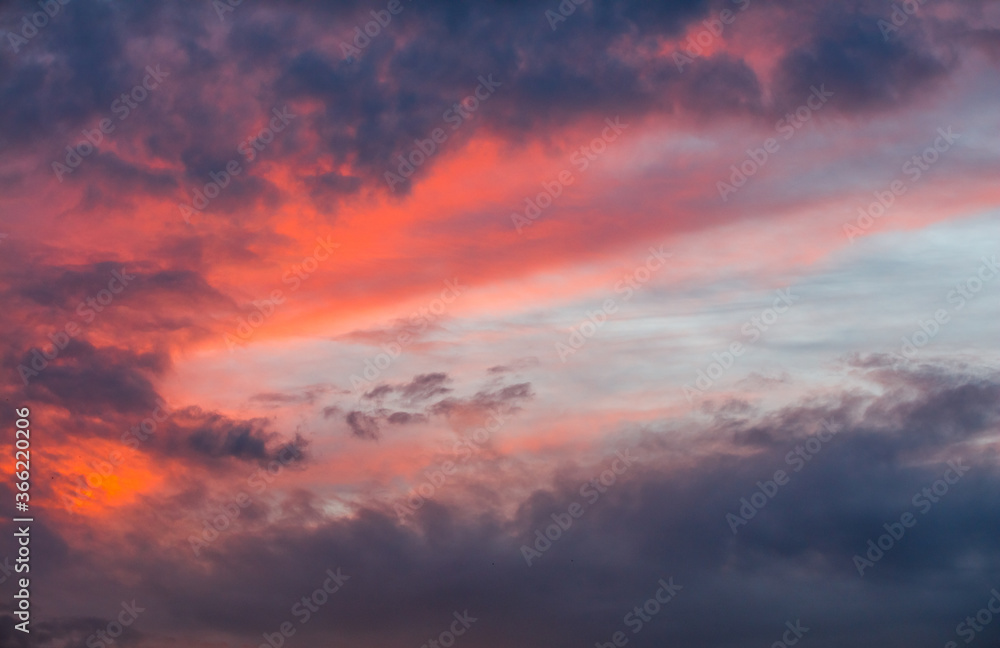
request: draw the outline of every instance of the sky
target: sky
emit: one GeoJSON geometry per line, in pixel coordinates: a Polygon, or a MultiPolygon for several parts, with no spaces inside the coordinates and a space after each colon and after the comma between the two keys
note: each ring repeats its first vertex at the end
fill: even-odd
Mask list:
{"type": "MultiPolygon", "coordinates": [[[[15,648],[204,648],[670,646],[697,648],[996,645],[1000,615],[1000,298],[1000,3],[984,0],[773,0],[183,1],[43,0],[0,4],[0,358],[4,453],[13,458],[16,409],[31,410],[31,633],[16,630],[15,522],[5,522],[0,552],[0,646],[15,648]]],[[[10,514],[17,490],[12,470],[5,470],[0,496],[10,514]]]]}

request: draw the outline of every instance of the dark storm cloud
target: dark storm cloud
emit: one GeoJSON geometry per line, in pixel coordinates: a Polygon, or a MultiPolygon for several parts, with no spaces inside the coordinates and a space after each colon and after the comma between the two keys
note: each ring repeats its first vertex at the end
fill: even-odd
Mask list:
{"type": "MultiPolygon", "coordinates": [[[[80,171],[64,176],[63,181],[69,183],[79,182],[87,185],[89,190],[125,196],[132,192],[145,196],[164,197],[172,195],[178,188],[178,179],[171,173],[124,160],[113,153],[98,152],[87,158],[85,162],[81,162],[80,171]]],[[[81,205],[85,209],[97,207],[92,200],[81,205]]],[[[65,150],[53,160],[62,162],[65,157],[65,150]]],[[[75,138],[69,138],[67,145],[78,143],[75,138]]],[[[104,200],[109,200],[114,196],[107,196],[104,200]]]]}
{"type": "Polygon", "coordinates": [[[829,5],[820,10],[811,28],[812,38],[807,44],[786,53],[780,65],[779,88],[787,105],[791,106],[801,102],[811,86],[826,83],[835,93],[834,106],[848,114],[889,108],[900,105],[944,78],[957,62],[955,50],[942,55],[940,47],[932,47],[925,39],[917,24],[908,24],[906,32],[899,37],[886,39],[877,22],[891,12],[891,7],[874,8],[870,13],[829,5]]]}
{"type": "MultiPolygon", "coordinates": [[[[130,350],[113,347],[96,347],[84,340],[70,339],[58,356],[30,378],[26,391],[28,398],[49,405],[62,407],[75,414],[100,415],[110,408],[117,412],[135,415],[149,413],[156,405],[156,395],[152,383],[152,378],[163,373],[170,364],[169,356],[164,353],[136,353],[130,350]]],[[[34,348],[19,358],[17,365],[33,368],[42,351],[34,348]]]]}
{"type": "Polygon", "coordinates": [[[332,201],[358,192],[363,183],[362,178],[333,172],[329,172],[303,179],[313,199],[317,206],[321,207],[328,201],[332,201]]]}
{"type": "Polygon", "coordinates": [[[74,268],[65,268],[36,265],[17,274],[11,271],[8,275],[13,293],[32,302],[36,305],[47,307],[57,307],[67,312],[71,312],[87,297],[106,287],[114,272],[120,272],[124,270],[123,264],[112,262],[99,262],[90,267],[74,268]]]}
{"type": "MultiPolygon", "coordinates": [[[[228,462],[267,464],[289,448],[300,458],[307,443],[300,436],[287,440],[268,430],[262,420],[237,420],[182,404],[166,405],[154,385],[172,368],[171,354],[153,342],[161,336],[184,329],[201,334],[191,315],[193,311],[208,312],[211,308],[232,303],[208,284],[200,274],[191,270],[155,269],[148,263],[126,264],[108,261],[67,267],[20,262],[30,254],[20,247],[8,251],[12,263],[1,274],[4,299],[12,308],[0,316],[5,331],[3,363],[18,399],[34,402],[51,412],[66,411],[75,421],[72,426],[55,426],[49,438],[81,444],[93,437],[119,441],[145,419],[159,421],[159,433],[137,445],[140,451],[153,456],[184,459],[190,465],[222,465],[228,462]],[[94,344],[94,332],[106,332],[118,340],[122,329],[141,333],[147,350],[135,350],[123,337],[118,344],[94,344]],[[106,290],[112,278],[117,282],[113,301],[102,308],[87,300],[106,290]],[[77,325],[75,337],[67,335],[67,324],[77,325]]],[[[309,403],[328,388],[315,385],[295,395],[309,403]]]]}
{"type": "MultiPolygon", "coordinates": [[[[0,616],[4,627],[0,628],[0,644],[8,648],[85,648],[88,640],[93,644],[97,640],[96,633],[99,629],[105,631],[110,623],[116,622],[115,618],[84,617],[54,621],[32,621],[30,635],[13,629],[14,624],[19,623],[13,616],[0,616]]],[[[142,645],[142,633],[130,628],[131,632],[121,635],[114,644],[125,648],[142,645]]]]}
{"type": "MultiPolygon", "coordinates": [[[[76,317],[80,305],[100,291],[108,288],[109,282],[115,281],[115,287],[124,288],[113,295],[113,303],[128,300],[162,300],[168,302],[178,298],[186,300],[227,300],[224,296],[209,285],[201,275],[193,271],[176,269],[141,271],[134,265],[124,262],[102,261],[89,266],[68,268],[53,266],[35,265],[18,274],[8,275],[14,293],[40,306],[59,308],[65,315],[76,317]]],[[[109,314],[115,313],[113,306],[107,308],[109,314]]]]}
{"type": "Polygon", "coordinates": [[[152,382],[170,367],[170,357],[158,344],[168,334],[185,328],[196,335],[205,335],[193,316],[234,307],[231,301],[209,285],[199,273],[187,270],[155,269],[148,263],[104,261],[86,265],[62,266],[23,262],[26,258],[55,253],[51,250],[27,250],[13,247],[7,252],[10,263],[0,275],[1,294],[9,309],[0,317],[5,333],[2,365],[31,398],[82,413],[95,413],[106,407],[117,413],[146,414],[157,405],[152,382]],[[123,329],[140,332],[145,336],[146,350],[133,351],[117,332],[123,329]],[[105,332],[120,343],[96,346],[91,340],[99,338],[105,332]]]}
{"type": "Polygon", "coordinates": [[[743,60],[736,60],[724,55],[720,55],[705,59],[698,59],[690,64],[693,73],[683,77],[678,86],[681,91],[679,95],[685,108],[706,116],[725,114],[743,113],[755,115],[764,113],[761,83],[752,69],[743,60]]]}
{"type": "MultiPolygon", "coordinates": [[[[64,251],[41,245],[9,246],[4,252],[9,262],[0,273],[0,295],[10,308],[0,315],[6,334],[5,342],[19,357],[27,347],[42,344],[50,348],[53,340],[45,338],[75,323],[79,330],[77,337],[85,339],[96,329],[107,329],[129,323],[125,328],[153,334],[187,328],[194,332],[202,331],[194,322],[194,315],[237,309],[234,302],[211,286],[200,272],[182,268],[192,260],[192,251],[184,250],[185,246],[195,245],[194,254],[199,255],[204,242],[175,239],[166,243],[159,261],[107,260],[87,264],[61,265],[44,260],[60,256],[64,251]],[[18,317],[9,316],[16,310],[18,317]]],[[[99,258],[114,258],[114,253],[93,253],[99,258]]],[[[8,355],[5,365],[13,360],[8,355]]]]}
{"type": "MultiPolygon", "coordinates": [[[[5,145],[34,143],[50,135],[50,130],[64,119],[73,120],[96,110],[98,105],[110,103],[112,94],[123,82],[123,68],[127,66],[123,50],[125,34],[116,23],[114,9],[108,3],[78,2],[62,7],[64,14],[44,28],[14,56],[6,33],[2,43],[6,62],[0,82],[0,123],[4,124],[2,140],[5,145]],[[55,53],[56,60],[43,64],[38,58],[44,53],[55,53]]],[[[39,11],[34,3],[20,2],[9,4],[4,10],[2,20],[7,30],[18,34],[21,26],[14,23],[24,15],[39,11]]]]}
{"type": "MultiPolygon", "coordinates": [[[[372,19],[368,3],[242,5],[221,23],[210,5],[118,4],[80,1],[71,3],[19,54],[0,58],[0,118],[7,147],[47,151],[55,157],[40,163],[39,173],[50,174],[49,163],[109,113],[112,101],[141,80],[146,65],[161,63],[171,76],[110,137],[139,154],[126,161],[113,152],[101,152],[65,181],[98,185],[90,207],[115,204],[124,187],[148,196],[190,202],[191,193],[234,158],[248,166],[208,208],[236,218],[256,207],[278,208],[290,188],[272,185],[236,153],[238,144],[261,131],[274,107],[317,105],[269,143],[259,157],[293,165],[327,155],[336,171],[301,171],[293,183],[324,210],[333,211],[338,200],[363,188],[384,186],[383,174],[398,156],[439,126],[447,129],[452,150],[483,128],[513,143],[612,114],[628,119],[683,110],[706,120],[733,115],[762,116],[781,114],[801,103],[810,86],[825,83],[836,93],[834,104],[843,114],[891,109],[944,79],[960,60],[960,39],[976,16],[969,8],[945,26],[928,15],[914,19],[888,41],[877,26],[888,8],[869,3],[830,3],[806,7],[756,3],[749,10],[773,13],[775,30],[795,30],[771,88],[734,52],[696,58],[682,73],[670,56],[642,56],[661,38],[677,38],[727,5],[707,2],[586,2],[553,31],[544,14],[559,3],[499,2],[408,4],[354,60],[346,60],[339,44],[352,40],[354,27],[372,19]],[[447,110],[476,89],[479,77],[491,75],[502,85],[453,133],[443,118],[447,110]],[[133,42],[155,36],[172,42],[152,60],[135,60],[133,42]],[[255,92],[239,83],[244,76],[257,79],[255,92]],[[222,41],[209,35],[222,30],[222,41]]],[[[18,2],[2,14],[9,26],[34,4],[18,2]]],[[[774,38],[768,46],[781,48],[782,39],[774,38]]]]}
{"type": "MultiPolygon", "coordinates": [[[[33,378],[26,389],[27,398],[51,407],[60,407],[73,414],[101,417],[101,425],[82,424],[73,429],[70,434],[78,440],[93,435],[118,439],[123,432],[156,413],[157,420],[170,410],[155,389],[152,380],[163,375],[170,365],[168,356],[161,353],[138,353],[113,347],[96,347],[83,340],[71,340],[59,356],[33,378]]],[[[192,463],[213,464],[228,460],[266,464],[290,448],[296,456],[302,456],[307,442],[297,435],[291,442],[268,430],[264,419],[237,420],[195,407],[187,407],[174,412],[161,428],[161,432],[139,446],[146,453],[184,459],[192,463]]],[[[22,363],[31,366],[34,351],[21,359],[22,363]]]]}
{"type": "Polygon", "coordinates": [[[306,443],[304,439],[297,436],[292,442],[280,442],[278,434],[266,431],[267,421],[262,419],[243,421],[234,421],[222,415],[211,413],[204,413],[196,424],[184,431],[184,442],[192,452],[214,459],[229,458],[265,465],[281,456],[289,450],[293,450],[293,456],[301,456],[306,443]]]}
{"type": "MultiPolygon", "coordinates": [[[[684,589],[642,629],[642,642],[692,647],[769,645],[780,638],[785,621],[803,619],[810,645],[827,648],[874,639],[891,648],[952,639],[956,622],[980,609],[1000,579],[1000,556],[994,539],[1000,530],[1000,476],[995,445],[975,445],[997,437],[999,377],[928,366],[891,368],[872,379],[886,387],[879,395],[851,393],[764,413],[721,407],[711,421],[691,424],[698,461],[667,432],[648,430],[608,446],[605,456],[551,467],[555,485],[534,489],[509,518],[490,506],[492,488],[503,488],[504,478],[466,475],[452,500],[443,495],[428,501],[402,526],[386,504],[322,522],[322,498],[299,495],[294,516],[275,507],[244,532],[232,531],[204,555],[214,568],[207,572],[165,554],[118,557],[119,569],[140,571],[159,585],[145,593],[193,631],[212,629],[252,641],[286,621],[292,604],[321,585],[326,569],[340,567],[351,579],[295,637],[305,646],[329,640],[417,645],[440,632],[454,609],[480,618],[466,639],[469,645],[592,645],[623,629],[623,615],[655,594],[658,580],[671,578],[684,589]],[[851,559],[905,511],[915,512],[918,524],[862,578],[851,559]],[[736,535],[725,518],[780,468],[792,478],[736,535]],[[963,462],[970,470],[925,516],[914,509],[911,498],[939,478],[953,459],[963,462]],[[584,505],[584,513],[528,566],[521,551],[574,502],[584,505]],[[825,420],[837,431],[797,473],[786,455],[823,428],[825,420]],[[621,455],[632,463],[594,502],[579,489],[608,471],[621,455]],[[747,455],[744,445],[719,445],[727,439],[752,437],[754,450],[747,455]],[[247,591],[268,592],[268,597],[243,598],[247,591]],[[922,420],[929,407],[939,412],[933,421],[922,420]],[[976,570],[961,567],[974,558],[976,570]]],[[[176,627],[163,626],[155,632],[178,637],[176,627]]],[[[108,587],[94,581],[80,587],[108,587]]]]}

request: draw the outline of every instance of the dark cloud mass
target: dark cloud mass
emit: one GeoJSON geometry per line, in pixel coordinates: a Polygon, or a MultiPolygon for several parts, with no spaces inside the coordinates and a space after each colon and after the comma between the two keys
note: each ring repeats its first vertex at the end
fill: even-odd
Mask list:
{"type": "MultiPolygon", "coordinates": [[[[572,645],[603,640],[621,627],[623,615],[656,592],[658,580],[671,578],[684,589],[642,632],[644,642],[691,646],[767,644],[788,620],[802,619],[812,645],[830,647],[874,637],[893,647],[949,638],[957,620],[980,609],[1000,574],[1000,560],[994,539],[1000,528],[995,440],[1000,419],[998,376],[975,376],[943,367],[879,368],[880,395],[847,394],[772,411],[735,414],[727,407],[690,426],[699,460],[690,462],[669,432],[652,429],[623,439],[590,460],[561,465],[554,485],[535,487],[509,516],[484,507],[487,492],[468,487],[469,499],[444,496],[429,502],[402,525],[387,505],[368,503],[348,518],[325,518],[315,510],[320,501],[310,496],[299,505],[319,522],[306,528],[295,524],[290,503],[270,502],[265,528],[256,521],[227,534],[202,561],[190,563],[173,550],[154,556],[131,549],[114,558],[123,573],[140,570],[165,587],[139,590],[152,609],[183,610],[191,629],[230,631],[248,641],[282,620],[281,606],[242,597],[241,592],[267,590],[276,601],[292,601],[321,581],[328,566],[351,576],[335,603],[304,630],[300,640],[374,641],[395,644],[434,630],[436,618],[458,608],[481,616],[475,645],[543,644],[572,645]],[[852,558],[908,510],[919,520],[901,541],[860,578],[852,558]],[[735,535],[725,517],[782,468],[792,479],[735,535]],[[522,550],[574,502],[584,505],[584,514],[527,565],[522,550]],[[925,515],[912,503],[914,496],[943,477],[952,461],[969,470],[925,515]],[[596,500],[579,489],[606,472],[619,455],[632,463],[596,500]],[[789,454],[825,429],[834,430],[799,472],[789,454]],[[719,442],[753,437],[753,451],[719,450],[719,442]],[[230,562],[232,556],[269,556],[254,569],[242,569],[230,562]],[[974,559],[977,569],[962,568],[974,559]]],[[[489,485],[496,476],[479,471],[460,476],[464,486],[489,485]]],[[[110,571],[97,571],[99,581],[115,592],[121,587],[110,571]]],[[[50,625],[55,636],[68,636],[74,621],[50,625]]]]}
{"type": "MultiPolygon", "coordinates": [[[[403,3],[404,9],[354,60],[346,60],[338,43],[351,41],[354,27],[371,19],[369,7],[350,3],[242,5],[221,23],[211,5],[148,3],[132,6],[99,2],[73,2],[14,57],[8,49],[0,73],[0,114],[6,146],[37,151],[42,140],[51,143],[47,152],[56,157],[81,130],[111,116],[114,99],[141,82],[148,64],[160,64],[169,74],[162,88],[132,112],[113,136],[130,142],[149,162],[106,152],[87,162],[87,168],[68,177],[71,183],[100,174],[153,197],[181,197],[236,155],[237,144],[261,126],[276,105],[320,105],[322,109],[292,124],[292,133],[270,144],[267,156],[323,155],[352,168],[349,174],[325,172],[300,178],[303,187],[322,202],[384,185],[383,172],[398,155],[439,125],[447,108],[474,91],[480,75],[493,74],[502,85],[472,126],[455,134],[466,139],[473,129],[486,129],[510,138],[599,115],[620,114],[629,119],[681,109],[700,116],[779,115],[798,105],[813,84],[826,83],[837,90],[836,107],[845,114],[889,108],[935,86],[955,64],[956,56],[933,42],[940,35],[932,18],[915,19],[887,42],[877,24],[891,8],[865,1],[790,10],[762,2],[753,10],[774,13],[773,24],[800,31],[783,55],[772,88],[744,61],[722,53],[699,58],[682,74],[671,56],[652,58],[624,53],[641,52],[657,38],[680,39],[688,27],[709,20],[733,3],[696,1],[650,3],[591,0],[552,30],[544,12],[550,7],[525,2],[403,3]],[[248,78],[268,78],[261,91],[251,91],[235,112],[222,107],[210,81],[234,74],[233,63],[248,78]],[[132,42],[150,42],[154,35],[171,39],[173,47],[158,47],[143,58],[129,55],[132,42]],[[138,141],[139,123],[158,126],[159,135],[138,141]]],[[[235,218],[241,206],[281,200],[278,188],[254,172],[239,175],[214,207],[235,218]]],[[[22,13],[38,10],[32,2],[9,5],[3,21],[13,30],[22,13]]]]}

